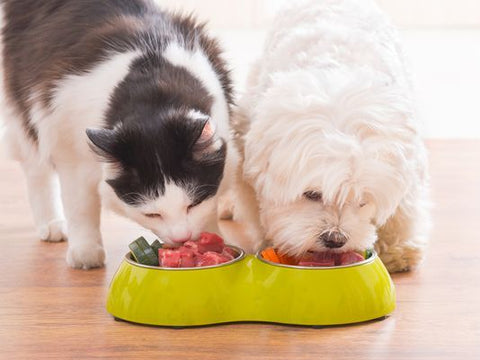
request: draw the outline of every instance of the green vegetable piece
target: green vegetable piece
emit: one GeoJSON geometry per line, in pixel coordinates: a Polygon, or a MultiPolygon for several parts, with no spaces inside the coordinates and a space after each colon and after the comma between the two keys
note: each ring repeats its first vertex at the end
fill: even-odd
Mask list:
{"type": "Polygon", "coordinates": [[[370,258],[373,254],[373,253],[372,249],[366,249],[365,252],[364,258],[366,259],[370,258]]]}
{"type": "Polygon", "coordinates": [[[161,247],[162,248],[163,245],[158,239],[156,240],[150,245],[153,250],[158,257],[158,251],[161,247]]]}
{"type": "Polygon", "coordinates": [[[144,237],[140,237],[133,242],[128,245],[130,249],[134,259],[140,264],[154,266],[158,266],[158,251],[156,252],[147,242],[144,237]]]}

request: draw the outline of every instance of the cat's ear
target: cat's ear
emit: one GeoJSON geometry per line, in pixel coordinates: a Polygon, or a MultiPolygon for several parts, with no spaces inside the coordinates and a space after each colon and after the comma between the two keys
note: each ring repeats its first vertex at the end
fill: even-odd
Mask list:
{"type": "Polygon", "coordinates": [[[97,129],[89,128],[85,131],[90,141],[90,146],[93,151],[98,155],[102,157],[107,160],[112,157],[114,143],[115,139],[115,135],[114,130],[106,129],[97,129]]]}
{"type": "Polygon", "coordinates": [[[223,143],[221,139],[217,136],[213,122],[209,119],[202,122],[202,130],[200,134],[193,147],[194,158],[200,158],[208,154],[216,151],[220,149],[223,143]]]}
{"type": "Polygon", "coordinates": [[[203,128],[200,136],[197,141],[197,144],[200,144],[205,143],[212,140],[215,135],[215,127],[211,120],[209,119],[204,122],[203,128]]]}
{"type": "Polygon", "coordinates": [[[212,145],[216,138],[215,126],[210,119],[206,120],[198,120],[199,122],[198,131],[201,127],[201,131],[194,145],[194,150],[199,150],[204,149],[212,145]]]}

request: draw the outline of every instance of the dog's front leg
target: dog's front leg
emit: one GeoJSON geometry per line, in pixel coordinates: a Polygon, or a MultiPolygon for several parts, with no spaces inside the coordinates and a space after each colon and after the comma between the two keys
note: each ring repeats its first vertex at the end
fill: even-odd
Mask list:
{"type": "Polygon", "coordinates": [[[388,270],[392,272],[408,271],[417,267],[423,259],[430,228],[429,205],[426,194],[414,194],[410,199],[406,199],[401,203],[396,212],[378,231],[378,239],[375,248],[388,270]]]}

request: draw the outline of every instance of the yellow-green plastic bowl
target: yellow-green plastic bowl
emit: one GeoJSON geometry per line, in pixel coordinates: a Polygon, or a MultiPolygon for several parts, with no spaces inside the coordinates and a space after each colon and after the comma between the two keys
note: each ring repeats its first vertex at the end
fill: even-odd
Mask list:
{"type": "Polygon", "coordinates": [[[182,327],[244,321],[267,322],[289,324],[322,326],[355,323],[384,317],[395,309],[395,289],[390,277],[382,262],[375,253],[369,258],[359,263],[347,266],[316,268],[280,265],[268,262],[258,255],[247,255],[240,249],[236,248],[240,257],[222,265],[200,268],[175,269],[146,266],[134,262],[127,253],[110,285],[107,301],[107,311],[116,318],[136,323],[152,325],[182,327]]]}

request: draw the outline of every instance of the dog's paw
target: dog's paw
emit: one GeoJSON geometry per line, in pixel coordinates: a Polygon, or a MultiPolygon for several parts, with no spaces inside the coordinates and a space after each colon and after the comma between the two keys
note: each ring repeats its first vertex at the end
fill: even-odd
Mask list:
{"type": "Polygon", "coordinates": [[[41,225],[38,229],[38,233],[40,240],[50,242],[58,242],[67,240],[66,221],[61,219],[57,219],[51,221],[46,224],[41,225]]]}
{"type": "Polygon", "coordinates": [[[379,252],[379,255],[388,271],[391,273],[402,272],[413,270],[420,265],[424,258],[424,251],[423,247],[411,246],[404,246],[392,248],[387,251],[384,250],[379,252]]]}
{"type": "Polygon", "coordinates": [[[85,242],[87,243],[73,245],[68,248],[66,261],[69,266],[76,269],[85,269],[85,270],[93,268],[103,267],[105,260],[105,252],[102,246],[95,242],[85,242]]]}
{"type": "Polygon", "coordinates": [[[406,272],[411,270],[411,268],[405,260],[401,259],[389,259],[383,260],[382,258],[382,261],[387,269],[389,273],[391,273],[406,272]]]}

